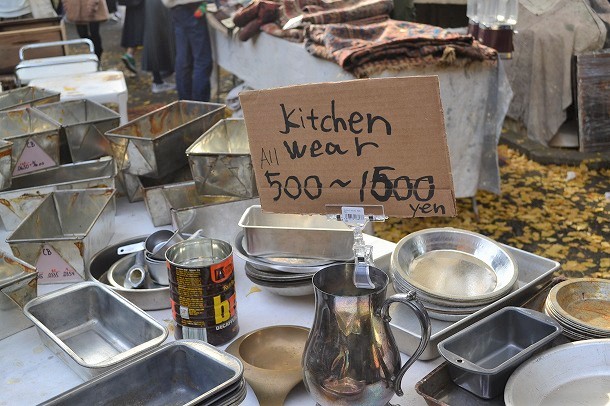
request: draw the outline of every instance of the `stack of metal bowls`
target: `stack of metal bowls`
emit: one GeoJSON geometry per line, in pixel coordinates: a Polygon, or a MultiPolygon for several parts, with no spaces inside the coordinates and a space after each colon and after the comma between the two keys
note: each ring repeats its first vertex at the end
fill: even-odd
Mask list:
{"type": "Polygon", "coordinates": [[[242,231],[238,234],[234,243],[235,253],[246,261],[245,272],[249,279],[264,290],[284,296],[298,296],[313,294],[312,276],[322,268],[353,259],[353,232],[343,223],[329,219],[321,215],[305,215],[263,212],[260,205],[253,205],[245,211],[239,222],[242,231]]]}
{"type": "Polygon", "coordinates": [[[545,303],[545,313],[557,320],[563,328],[563,334],[568,338],[574,340],[581,340],[601,338],[610,338],[610,280],[593,278],[579,278],[565,281],[554,286],[550,291],[545,303]]]}
{"type": "Polygon", "coordinates": [[[236,254],[242,258],[246,263],[245,268],[245,273],[249,280],[262,289],[278,295],[287,296],[301,296],[313,294],[312,276],[320,269],[336,262],[298,258],[283,258],[279,257],[273,258],[254,256],[247,253],[243,245],[244,233],[240,232],[237,236],[234,246],[236,254]]]}
{"type": "Polygon", "coordinates": [[[391,266],[394,287],[397,292],[405,292],[414,291],[427,310],[431,318],[447,321],[457,321],[481,309],[503,297],[517,287],[518,270],[516,262],[503,247],[485,236],[469,231],[451,228],[431,228],[410,234],[399,241],[392,255],[391,266]]]}

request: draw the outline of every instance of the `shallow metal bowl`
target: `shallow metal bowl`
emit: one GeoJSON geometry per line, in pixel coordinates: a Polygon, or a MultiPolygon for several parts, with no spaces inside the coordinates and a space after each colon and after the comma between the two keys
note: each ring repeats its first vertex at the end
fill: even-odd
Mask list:
{"type": "Polygon", "coordinates": [[[391,260],[391,269],[397,279],[401,278],[416,289],[431,297],[458,302],[462,301],[474,304],[478,302],[492,301],[503,296],[509,292],[517,280],[518,274],[517,264],[507,250],[489,238],[474,232],[451,228],[431,228],[410,234],[399,241],[393,252],[391,260]]]}
{"type": "MultiPolygon", "coordinates": [[[[139,236],[118,242],[103,249],[96,253],[88,263],[86,267],[86,274],[88,279],[103,285],[108,286],[122,296],[129,300],[137,306],[144,310],[156,310],[170,308],[169,286],[162,286],[152,289],[131,289],[117,288],[110,286],[108,281],[105,275],[112,265],[124,257],[117,253],[118,248],[145,241],[148,236],[139,236]]],[[[130,267],[133,263],[136,257],[131,257],[130,263],[124,265],[130,267]]]]}

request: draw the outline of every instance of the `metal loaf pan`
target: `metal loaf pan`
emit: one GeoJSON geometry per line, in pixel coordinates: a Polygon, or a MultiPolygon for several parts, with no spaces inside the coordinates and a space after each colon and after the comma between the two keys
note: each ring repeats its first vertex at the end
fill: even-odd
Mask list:
{"type": "Polygon", "coordinates": [[[0,190],[2,190],[10,187],[12,182],[13,162],[11,158],[12,154],[12,142],[0,140],[0,190]]]}
{"type": "MultiPolygon", "coordinates": [[[[419,359],[428,360],[440,357],[437,346],[439,342],[500,309],[506,306],[518,306],[541,289],[553,278],[553,274],[560,266],[558,262],[509,246],[503,245],[515,259],[519,270],[517,288],[507,295],[459,321],[454,322],[431,319],[431,334],[430,341],[419,359]]],[[[390,307],[390,314],[392,318],[390,325],[400,351],[407,354],[412,354],[419,344],[420,338],[420,327],[417,321],[410,313],[402,311],[397,307],[390,307]]]]}
{"type": "Polygon", "coordinates": [[[243,119],[224,119],[219,121],[194,142],[186,151],[193,176],[199,195],[225,195],[249,198],[258,196],[258,192],[253,169],[245,123],[243,119]]]}
{"type": "Polygon", "coordinates": [[[491,399],[501,394],[510,375],[520,364],[536,353],[548,347],[555,338],[561,334],[562,328],[555,320],[545,314],[528,309],[510,306],[501,309],[439,343],[438,347],[440,354],[449,362],[449,372],[453,381],[461,387],[482,398],[491,399]]]}
{"type": "Polygon", "coordinates": [[[46,401],[41,405],[123,405],[136,404],[159,405],[193,405],[208,404],[207,400],[217,399],[221,402],[213,404],[224,404],[221,394],[233,392],[242,385],[243,366],[238,359],[202,341],[190,340],[179,340],[164,345],[135,360],[129,362],[123,366],[72,389],[46,401]]]}
{"type": "Polygon", "coordinates": [[[144,199],[147,210],[155,227],[171,224],[171,209],[179,210],[185,208],[240,200],[240,197],[219,195],[200,195],[197,191],[194,181],[175,183],[154,187],[144,188],[144,199]]]}
{"type": "Polygon", "coordinates": [[[81,280],[85,278],[84,266],[93,254],[106,246],[114,232],[114,222],[116,207],[114,189],[76,189],[51,192],[29,216],[25,218],[19,226],[7,239],[14,255],[29,263],[36,264],[39,274],[39,283],[51,283],[81,280]]]}
{"type": "Polygon", "coordinates": [[[113,153],[117,162],[121,162],[120,169],[124,169],[128,174],[158,178],[167,175],[188,164],[185,151],[196,139],[218,121],[224,117],[224,104],[207,103],[192,101],[177,101],[163,107],[107,132],[106,135],[113,144],[113,153]],[[126,151],[126,161],[123,155],[121,151],[126,151]]]}
{"type": "Polygon", "coordinates": [[[46,169],[42,171],[24,175],[13,178],[12,186],[7,190],[0,192],[0,199],[3,203],[0,207],[0,216],[5,227],[9,231],[16,229],[23,219],[33,211],[48,194],[55,190],[99,188],[115,188],[115,178],[117,171],[114,159],[110,157],[104,157],[97,160],[62,165],[46,169]]]}
{"type": "Polygon", "coordinates": [[[268,257],[312,258],[334,260],[350,260],[354,257],[353,248],[354,241],[353,231],[341,222],[327,219],[325,215],[305,215],[278,213],[264,213],[259,204],[248,208],[243,214],[238,225],[244,229],[244,248],[248,255],[268,257]]]}
{"type": "MultiPolygon", "coordinates": [[[[43,343],[83,379],[90,379],[158,346],[167,338],[168,330],[146,313],[110,289],[92,282],[80,282],[34,299],[24,306],[24,313],[35,325],[43,343]]],[[[142,378],[138,375],[132,375],[129,381],[136,382],[142,378]]]]}
{"type": "Polygon", "coordinates": [[[67,142],[72,162],[77,162],[89,160],[112,154],[111,144],[105,136],[106,132],[120,126],[120,115],[114,111],[98,103],[84,99],[58,102],[35,107],[61,127],[61,135],[67,142]]]}
{"type": "Polygon", "coordinates": [[[5,111],[20,108],[33,106],[60,101],[60,92],[54,92],[44,89],[30,86],[26,86],[0,93],[0,111],[5,111]]]}
{"type": "Polygon", "coordinates": [[[39,111],[31,108],[9,111],[0,111],[0,139],[13,142],[12,155],[13,176],[42,170],[53,166],[57,166],[60,162],[60,143],[59,126],[39,111]]]}
{"type": "Polygon", "coordinates": [[[242,230],[238,224],[240,219],[245,211],[253,205],[260,204],[259,198],[253,198],[196,206],[179,209],[175,208],[171,208],[172,224],[174,228],[183,233],[193,233],[199,229],[203,230],[203,234],[208,237],[222,240],[233,244],[237,235],[242,230]]]}
{"type": "Polygon", "coordinates": [[[20,260],[0,250],[0,340],[31,326],[32,324],[24,315],[22,309],[25,304],[37,296],[37,273],[35,267],[20,260]]]}

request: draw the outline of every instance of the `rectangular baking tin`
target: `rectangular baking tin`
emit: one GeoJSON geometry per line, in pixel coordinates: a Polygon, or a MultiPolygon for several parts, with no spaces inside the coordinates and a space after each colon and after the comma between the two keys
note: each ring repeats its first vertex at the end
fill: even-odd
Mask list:
{"type": "Polygon", "coordinates": [[[159,405],[194,405],[205,404],[207,400],[240,388],[244,368],[238,359],[202,341],[190,340],[179,340],[164,345],[103,375],[97,377],[42,403],[41,405],[132,405],[136,404],[159,405]]]}
{"type": "MultiPolygon", "coordinates": [[[[519,271],[517,283],[517,289],[500,299],[459,321],[453,322],[431,319],[431,335],[430,340],[419,360],[430,360],[440,356],[437,346],[439,342],[492,313],[506,306],[519,306],[527,297],[532,295],[539,290],[552,279],[554,272],[561,266],[558,262],[509,246],[503,245],[516,260],[519,271]]],[[[419,343],[421,335],[419,323],[414,315],[398,306],[391,306],[390,311],[391,320],[390,325],[400,351],[411,355],[419,343]]]]}
{"type": "Polygon", "coordinates": [[[17,228],[21,221],[30,214],[47,195],[55,190],[99,188],[115,188],[115,178],[117,171],[114,159],[110,157],[103,157],[97,160],[61,165],[25,175],[14,177],[11,188],[0,192],[0,217],[7,231],[11,231],[17,228]]]}
{"type": "Polygon", "coordinates": [[[342,222],[328,219],[323,215],[307,215],[263,212],[260,205],[249,207],[239,221],[239,225],[244,231],[244,248],[248,255],[270,257],[314,258],[333,260],[350,260],[354,255],[353,251],[354,237],[353,231],[342,222]]]}
{"type": "MultiPolygon", "coordinates": [[[[83,379],[90,379],[117,366],[135,356],[140,355],[162,344],[168,336],[168,330],[142,310],[109,288],[94,282],[80,282],[36,298],[25,305],[24,313],[35,325],[43,343],[83,379]]],[[[142,380],[142,376],[133,374],[130,380],[150,384],[147,380],[142,380]]],[[[164,368],[168,365],[160,365],[159,370],[164,368]]]]}
{"type": "Polygon", "coordinates": [[[191,144],[214,124],[224,117],[224,104],[207,103],[183,100],[174,102],[138,118],[124,125],[106,132],[109,141],[114,144],[112,147],[114,155],[120,169],[124,169],[129,174],[154,178],[159,178],[167,175],[188,164],[188,160],[185,151],[191,144]],[[124,151],[126,151],[127,161],[124,162],[124,151]]]}

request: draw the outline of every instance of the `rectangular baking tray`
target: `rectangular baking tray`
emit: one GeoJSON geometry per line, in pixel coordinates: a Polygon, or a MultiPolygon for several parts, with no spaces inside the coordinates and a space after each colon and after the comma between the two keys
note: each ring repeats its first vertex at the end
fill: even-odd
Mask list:
{"type": "Polygon", "coordinates": [[[219,203],[203,205],[178,209],[173,207],[171,210],[172,224],[180,232],[189,234],[201,229],[205,236],[222,240],[234,244],[237,234],[242,230],[238,224],[241,217],[246,210],[253,205],[261,204],[258,198],[251,199],[243,199],[219,203]]]}
{"type": "Polygon", "coordinates": [[[246,209],[238,224],[244,230],[244,248],[248,255],[266,257],[314,258],[333,260],[350,260],[353,256],[354,233],[345,223],[334,220],[329,220],[325,215],[307,215],[264,212],[259,204],[246,209]]]}
{"type": "Polygon", "coordinates": [[[42,104],[56,102],[60,100],[60,92],[54,92],[44,89],[31,86],[26,86],[15,89],[6,91],[0,93],[0,111],[6,111],[19,108],[29,107],[42,104]]]}
{"type": "Polygon", "coordinates": [[[190,207],[240,200],[240,198],[235,196],[215,195],[211,194],[205,195],[200,195],[193,180],[188,182],[184,182],[168,184],[160,186],[144,188],[144,199],[147,210],[155,227],[171,224],[171,209],[182,209],[190,207]]]}
{"type": "Polygon", "coordinates": [[[250,198],[258,196],[258,192],[254,174],[245,123],[244,119],[224,119],[219,121],[194,142],[186,151],[193,176],[199,195],[224,195],[250,198]]]}
{"type": "MultiPolygon", "coordinates": [[[[48,347],[74,371],[82,378],[86,380],[110,370],[134,357],[159,346],[164,342],[168,334],[167,329],[142,310],[109,288],[93,282],[80,282],[36,298],[26,304],[23,312],[35,325],[42,341],[48,347]]],[[[131,374],[131,381],[138,381],[143,377],[131,374]]]]}
{"type": "Polygon", "coordinates": [[[29,263],[35,264],[39,273],[39,283],[59,283],[85,280],[85,265],[94,254],[106,246],[114,233],[114,226],[116,207],[114,189],[99,189],[78,189],[54,191],[47,195],[33,212],[25,218],[6,240],[15,256],[29,263]]]}
{"type": "Polygon", "coordinates": [[[103,156],[112,154],[111,145],[104,134],[120,125],[120,115],[114,111],[100,104],[90,100],[83,99],[58,102],[35,107],[57,124],[61,126],[60,139],[66,141],[70,151],[71,162],[80,162],[99,158],[103,156]]]}
{"type": "Polygon", "coordinates": [[[16,176],[45,169],[60,164],[60,127],[41,112],[31,107],[12,111],[0,111],[0,138],[13,143],[12,150],[12,156],[13,176],[16,176]]]}
{"type": "MultiPolygon", "coordinates": [[[[439,342],[481,319],[506,306],[518,306],[525,300],[541,289],[553,278],[553,273],[561,267],[558,262],[515,248],[502,244],[516,260],[518,268],[517,288],[507,295],[476,312],[456,322],[442,321],[431,318],[431,335],[430,340],[419,360],[430,360],[440,356],[437,346],[439,342]]],[[[390,314],[392,318],[390,325],[400,351],[407,354],[412,354],[417,347],[421,337],[419,324],[414,315],[395,306],[390,308],[390,314]]]]}
{"type": "Polygon", "coordinates": [[[11,231],[17,228],[23,219],[33,211],[48,194],[55,190],[99,188],[115,188],[115,178],[117,171],[114,159],[110,157],[103,157],[96,160],[67,164],[54,167],[13,178],[12,187],[0,192],[0,218],[6,230],[11,231]]]}
{"type": "Polygon", "coordinates": [[[202,341],[190,340],[179,340],[164,345],[112,371],[93,379],[42,403],[41,405],[131,405],[135,404],[158,405],[193,405],[208,404],[208,400],[217,399],[222,405],[225,396],[230,396],[234,391],[243,392],[242,384],[243,366],[236,358],[202,341]]]}
{"type": "Polygon", "coordinates": [[[113,154],[120,168],[133,175],[159,178],[169,174],[188,164],[188,160],[185,151],[190,145],[214,124],[224,117],[224,104],[208,103],[182,100],[174,102],[109,131],[105,133],[112,145],[113,154]],[[124,153],[126,150],[126,162],[124,153]]]}

